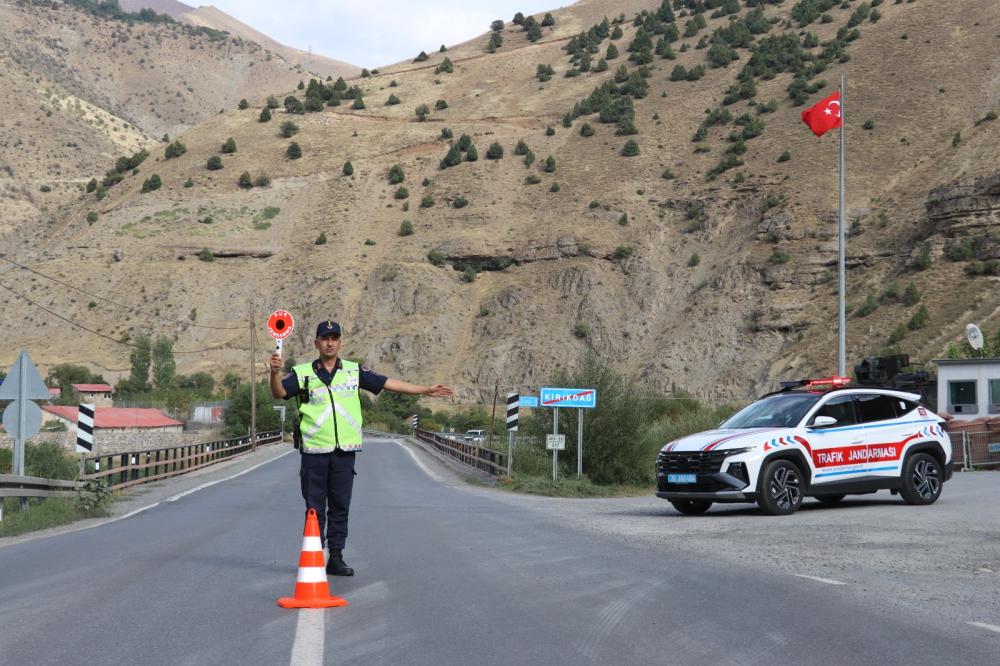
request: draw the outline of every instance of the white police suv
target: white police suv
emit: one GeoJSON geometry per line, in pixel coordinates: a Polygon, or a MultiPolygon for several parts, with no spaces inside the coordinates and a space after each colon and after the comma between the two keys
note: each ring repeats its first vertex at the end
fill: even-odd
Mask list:
{"type": "Polygon", "coordinates": [[[837,377],[783,383],[780,391],[763,396],[722,423],[718,429],[691,435],[666,444],[656,458],[657,496],[668,500],[683,514],[701,514],[715,502],[756,502],[765,513],[784,516],[797,510],[806,495],[832,505],[850,494],[864,494],[887,488],[911,505],[933,504],[941,493],[943,482],[951,477],[952,449],[943,420],[920,403],[918,395],[900,391],[849,386],[848,379],[837,377]]]}

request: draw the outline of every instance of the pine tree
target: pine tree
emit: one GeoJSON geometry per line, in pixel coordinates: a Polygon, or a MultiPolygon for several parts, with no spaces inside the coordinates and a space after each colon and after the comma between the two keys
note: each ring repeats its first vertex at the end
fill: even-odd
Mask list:
{"type": "Polygon", "coordinates": [[[285,138],[289,138],[298,132],[299,128],[295,123],[289,120],[290,121],[283,121],[280,127],[280,132],[281,136],[285,138]]]}
{"type": "Polygon", "coordinates": [[[478,160],[478,151],[474,144],[470,144],[466,153],[466,161],[473,162],[478,160]]]}
{"type": "Polygon", "coordinates": [[[405,174],[401,165],[395,164],[390,169],[388,173],[388,181],[390,185],[395,185],[401,183],[405,180],[405,174]]]}
{"type": "Polygon", "coordinates": [[[355,98],[352,105],[352,109],[357,110],[364,110],[366,107],[362,97],[359,96],[355,98]]]}
{"type": "Polygon", "coordinates": [[[529,150],[528,146],[522,138],[517,143],[514,150],[514,155],[523,155],[527,154],[529,150]]]}
{"type": "Polygon", "coordinates": [[[346,161],[344,165],[342,171],[343,175],[348,176],[352,176],[354,172],[354,168],[350,161],[346,161]]]}
{"type": "Polygon", "coordinates": [[[625,144],[622,149],[621,154],[628,157],[634,156],[638,155],[640,151],[638,145],[635,141],[630,139],[625,144]]]}
{"type": "Polygon", "coordinates": [[[243,110],[247,109],[249,105],[247,100],[245,98],[240,100],[238,106],[239,110],[243,110]]]}
{"type": "Polygon", "coordinates": [[[288,147],[286,151],[286,156],[290,159],[295,160],[301,158],[302,154],[301,148],[297,142],[292,142],[288,147]]]}
{"type": "Polygon", "coordinates": [[[551,173],[556,171],[556,161],[553,156],[549,155],[545,161],[543,171],[551,173]]]}
{"type": "Polygon", "coordinates": [[[492,160],[497,160],[503,158],[504,150],[502,146],[499,142],[493,142],[489,147],[486,155],[487,159],[492,160]]]}
{"type": "Polygon", "coordinates": [[[425,51],[421,51],[418,55],[414,60],[413,62],[417,63],[426,61],[429,57],[426,53],[425,51]]]}
{"type": "Polygon", "coordinates": [[[245,171],[240,176],[238,182],[240,188],[245,189],[251,189],[253,186],[253,182],[250,173],[245,171]]]}
{"type": "Polygon", "coordinates": [[[400,99],[394,94],[390,94],[390,95],[386,102],[386,105],[396,105],[400,103],[400,99]]]}
{"type": "Polygon", "coordinates": [[[236,143],[234,138],[229,137],[226,142],[222,144],[221,148],[221,152],[225,154],[231,154],[237,152],[237,148],[236,143]]]}
{"type": "Polygon", "coordinates": [[[208,170],[219,170],[223,168],[223,164],[221,158],[218,156],[213,156],[208,159],[206,165],[208,170]]]}
{"type": "Polygon", "coordinates": [[[259,122],[263,123],[264,122],[269,122],[271,119],[271,113],[269,109],[265,107],[261,112],[259,118],[259,122]]]}
{"type": "Polygon", "coordinates": [[[419,121],[421,122],[425,121],[426,117],[431,112],[427,104],[420,104],[415,108],[415,113],[419,121]]]}

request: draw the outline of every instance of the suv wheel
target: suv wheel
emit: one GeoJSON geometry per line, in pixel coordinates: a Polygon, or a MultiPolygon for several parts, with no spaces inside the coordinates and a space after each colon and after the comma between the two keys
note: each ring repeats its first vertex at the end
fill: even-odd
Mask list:
{"type": "Polygon", "coordinates": [[[823,495],[815,495],[816,499],[825,504],[831,504],[829,505],[837,504],[845,498],[846,494],[825,494],[823,495]]]}
{"type": "Polygon", "coordinates": [[[686,515],[696,515],[705,513],[712,506],[713,502],[709,500],[670,500],[670,502],[677,511],[686,515]]]}
{"type": "Polygon", "coordinates": [[[793,513],[801,506],[805,484],[802,474],[797,465],[788,460],[780,459],[766,463],[760,478],[760,486],[758,490],[758,504],[763,511],[770,515],[787,515],[793,513]]]}
{"type": "Polygon", "coordinates": [[[899,492],[906,503],[912,505],[928,505],[934,503],[940,495],[942,488],[942,474],[940,465],[932,456],[926,453],[917,453],[908,457],[903,467],[902,482],[899,492]]]}

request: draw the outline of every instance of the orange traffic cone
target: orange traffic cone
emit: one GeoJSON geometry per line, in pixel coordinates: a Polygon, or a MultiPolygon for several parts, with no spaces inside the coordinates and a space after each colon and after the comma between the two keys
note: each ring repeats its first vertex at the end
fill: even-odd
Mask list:
{"type": "Polygon", "coordinates": [[[316,511],[310,508],[307,513],[294,597],[279,598],[277,604],[284,608],[322,608],[346,606],[348,602],[341,597],[330,596],[324,563],[324,559],[316,511]]]}

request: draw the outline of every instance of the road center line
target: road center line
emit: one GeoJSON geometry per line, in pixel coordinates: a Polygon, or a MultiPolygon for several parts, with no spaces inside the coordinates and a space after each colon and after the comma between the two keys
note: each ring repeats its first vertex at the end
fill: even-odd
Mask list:
{"type": "Polygon", "coordinates": [[[290,662],[290,666],[324,666],[325,614],[324,609],[303,609],[298,611],[298,617],[290,662]]]}
{"type": "Polygon", "coordinates": [[[1000,633],[1000,626],[995,625],[986,623],[970,621],[966,624],[976,627],[999,633],[1000,633]]]}
{"type": "Polygon", "coordinates": [[[848,585],[844,582],[826,578],[803,574],[791,574],[794,576],[815,581],[831,585],[848,585]]]}
{"type": "Polygon", "coordinates": [[[186,496],[214,485],[234,479],[250,472],[262,466],[279,459],[296,450],[292,449],[275,457],[260,463],[238,473],[224,478],[203,484],[168,498],[163,501],[170,502],[174,502],[186,496]]]}

